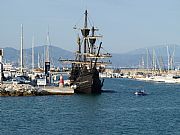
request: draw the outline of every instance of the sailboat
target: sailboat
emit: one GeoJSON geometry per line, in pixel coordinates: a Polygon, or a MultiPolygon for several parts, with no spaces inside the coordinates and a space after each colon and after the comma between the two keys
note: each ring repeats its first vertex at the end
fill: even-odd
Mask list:
{"type": "MultiPolygon", "coordinates": [[[[99,75],[100,70],[103,64],[104,65],[110,64],[110,62],[99,61],[101,60],[99,59],[110,58],[112,54],[106,53],[102,54],[101,52],[102,46],[102,41],[97,48],[96,43],[97,39],[103,37],[95,35],[95,32],[99,29],[96,29],[93,25],[91,29],[88,26],[88,13],[86,9],[84,15],[84,27],[79,29],[81,34],[80,35],[82,36],[78,36],[77,41],[78,49],[75,54],[76,56],[75,60],[68,60],[69,63],[70,61],[72,65],[72,69],[70,75],[70,84],[72,88],[73,88],[75,93],[101,93],[104,80],[100,80],[99,75]]],[[[67,62],[67,60],[60,59],[61,62],[67,62]]]]}

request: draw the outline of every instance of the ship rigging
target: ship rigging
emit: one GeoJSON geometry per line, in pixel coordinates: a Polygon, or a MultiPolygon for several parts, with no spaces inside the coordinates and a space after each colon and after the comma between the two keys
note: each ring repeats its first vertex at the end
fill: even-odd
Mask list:
{"type": "Polygon", "coordinates": [[[105,52],[107,53],[102,53],[103,48],[102,46],[102,42],[100,42],[98,47],[97,48],[96,43],[102,36],[100,35],[96,35],[96,31],[99,31],[93,25],[91,29],[90,29],[88,25],[88,14],[87,10],[85,10],[84,17],[84,27],[81,29],[77,29],[80,30],[81,34],[78,34],[77,41],[78,48],[76,52],[75,53],[75,60],[59,59],[60,62],[72,63],[72,69],[70,75],[70,81],[76,93],[101,93],[104,80],[102,82],[99,78],[99,73],[101,68],[107,66],[105,65],[111,64],[110,61],[104,61],[105,58],[110,58],[112,54],[105,52]]]}

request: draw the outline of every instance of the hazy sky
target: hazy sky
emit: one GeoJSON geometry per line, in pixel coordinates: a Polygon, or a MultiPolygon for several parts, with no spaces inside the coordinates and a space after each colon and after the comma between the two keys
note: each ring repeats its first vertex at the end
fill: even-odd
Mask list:
{"type": "Polygon", "coordinates": [[[36,45],[42,45],[46,43],[46,38],[48,27],[49,25],[50,37],[52,44],[71,51],[75,50],[76,46],[76,38],[77,32],[73,30],[73,26],[76,25],[79,20],[83,21],[82,18],[84,11],[87,8],[91,19],[92,18],[94,25],[100,29],[99,33],[103,34],[103,45],[109,52],[122,53],[138,48],[166,44],[180,44],[180,0],[0,0],[0,47],[5,47],[10,46],[19,49],[20,43],[20,28],[21,22],[24,26],[24,44],[25,48],[31,47],[31,42],[33,34],[35,35],[35,41],[36,45]]]}

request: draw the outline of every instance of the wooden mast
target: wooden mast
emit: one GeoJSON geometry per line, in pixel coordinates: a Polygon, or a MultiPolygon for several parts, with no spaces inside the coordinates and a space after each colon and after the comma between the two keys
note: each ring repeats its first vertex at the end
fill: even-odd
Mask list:
{"type": "MultiPolygon", "coordinates": [[[[86,9],[85,11],[85,16],[84,27],[85,28],[81,29],[82,36],[83,34],[84,42],[84,54],[86,54],[87,50],[87,45],[88,39],[87,38],[89,34],[90,29],[88,29],[87,18],[88,13],[86,9]]],[[[87,60],[85,55],[84,57],[84,61],[86,61],[87,60]]]]}

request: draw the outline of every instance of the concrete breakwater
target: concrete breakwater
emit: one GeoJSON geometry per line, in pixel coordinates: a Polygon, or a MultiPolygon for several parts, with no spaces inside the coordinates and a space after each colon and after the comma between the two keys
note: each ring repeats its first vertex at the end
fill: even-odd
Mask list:
{"type": "Polygon", "coordinates": [[[32,85],[24,84],[0,84],[0,96],[39,96],[50,95],[50,93],[41,89],[41,88],[30,86],[32,85]]]}

